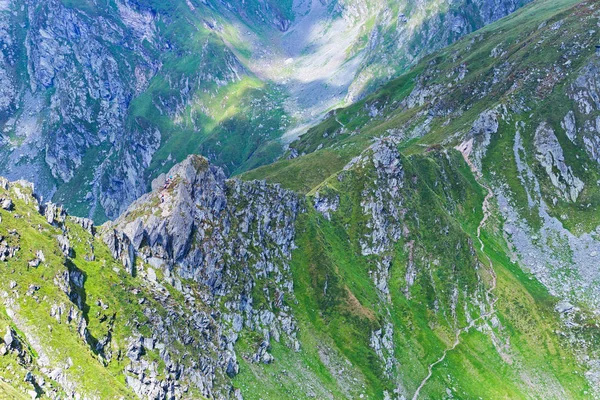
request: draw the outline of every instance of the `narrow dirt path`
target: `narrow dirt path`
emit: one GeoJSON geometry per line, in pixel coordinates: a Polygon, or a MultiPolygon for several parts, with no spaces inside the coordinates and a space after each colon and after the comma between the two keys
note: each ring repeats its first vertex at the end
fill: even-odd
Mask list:
{"type": "Polygon", "coordinates": [[[495,305],[497,298],[493,296],[493,292],[496,288],[497,281],[497,277],[494,270],[492,261],[488,255],[484,253],[485,245],[481,238],[481,231],[484,226],[491,215],[490,206],[492,197],[494,197],[493,192],[488,186],[483,183],[482,175],[469,158],[470,153],[472,149],[472,142],[466,142],[455,148],[461,152],[466,162],[470,167],[477,181],[483,188],[487,190],[487,194],[482,205],[483,217],[477,228],[477,238],[480,244],[480,250],[485,256],[489,263],[489,267],[488,272],[491,277],[491,284],[487,291],[488,298],[491,298],[489,311],[485,312],[475,319],[467,326],[456,331],[455,340],[452,346],[444,350],[442,356],[428,366],[428,373],[417,389],[412,399],[417,400],[420,392],[432,376],[434,367],[445,360],[448,352],[452,351],[461,343],[460,338],[461,334],[467,332],[472,328],[480,321],[494,314],[495,312],[495,305]]]}

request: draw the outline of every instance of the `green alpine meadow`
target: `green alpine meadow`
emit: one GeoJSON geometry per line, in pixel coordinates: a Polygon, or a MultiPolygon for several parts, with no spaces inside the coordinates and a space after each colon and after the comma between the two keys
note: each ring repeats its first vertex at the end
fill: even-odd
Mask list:
{"type": "Polygon", "coordinates": [[[370,399],[393,400],[446,399],[600,399],[600,3],[593,0],[242,0],[0,0],[0,399],[370,399]]]}

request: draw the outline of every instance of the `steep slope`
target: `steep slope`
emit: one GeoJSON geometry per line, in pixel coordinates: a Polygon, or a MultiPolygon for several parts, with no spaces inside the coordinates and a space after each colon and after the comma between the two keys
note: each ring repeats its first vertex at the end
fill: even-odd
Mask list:
{"type": "MultiPolygon", "coordinates": [[[[292,288],[288,267],[297,197],[268,185],[225,181],[223,171],[208,166],[206,159],[190,158],[170,171],[177,178],[161,193],[170,198],[158,203],[159,191],[140,199],[136,211],[142,215],[129,224],[130,213],[117,223],[96,229],[89,220],[67,217],[63,210],[50,203],[40,206],[29,183],[2,181],[1,259],[7,277],[3,282],[3,329],[6,333],[2,341],[3,381],[19,390],[53,398],[76,395],[91,398],[197,398],[204,395],[213,398],[230,398],[237,395],[227,378],[236,374],[239,367],[233,345],[241,329],[270,332],[293,348],[299,346],[295,337],[295,322],[283,300],[292,288]],[[152,213],[141,214],[145,205],[152,205],[160,219],[158,225],[142,225],[159,221],[152,213]],[[196,217],[184,212],[186,206],[197,211],[196,217]],[[248,235],[238,237],[238,229],[248,235]]],[[[257,361],[271,361],[265,342],[257,342],[253,358],[257,361]]]]}
{"type": "Polygon", "coordinates": [[[503,255],[500,236],[477,236],[479,227],[489,228],[482,205],[486,197],[459,152],[403,157],[393,141],[383,140],[304,201],[277,186],[256,182],[225,181],[223,172],[198,157],[190,157],[155,183],[155,191],[141,198],[117,221],[95,229],[90,221],[68,217],[52,203],[40,207],[26,182],[2,183],[2,257],[7,279],[2,282],[5,332],[2,342],[3,381],[19,392],[53,398],[77,394],[89,397],[196,398],[202,395],[212,398],[395,398],[455,396],[462,397],[538,397],[587,398],[594,393],[578,355],[594,358],[596,321],[575,319],[578,325],[562,326],[552,298],[540,284],[527,278],[503,255]],[[489,246],[478,246],[479,237],[489,246]]]}
{"type": "Polygon", "coordinates": [[[87,0],[7,0],[0,2],[0,34],[2,45],[0,60],[0,172],[12,179],[27,179],[35,183],[39,194],[64,204],[75,214],[92,217],[99,221],[117,217],[134,200],[146,192],[152,179],[189,155],[200,152],[231,175],[275,160],[283,151],[281,136],[290,131],[290,138],[342,101],[349,91],[348,102],[357,97],[367,82],[379,82],[401,71],[423,55],[513,10],[525,1],[474,2],[467,6],[443,1],[430,8],[411,2],[402,11],[380,0],[367,2],[263,1],[228,2],[191,0],[94,2],[87,0]],[[386,62],[386,71],[375,67],[377,54],[394,59],[405,52],[410,58],[397,63],[386,62]],[[446,23],[445,14],[466,22],[458,27],[446,23]],[[401,13],[411,27],[394,30],[401,13]],[[393,30],[383,38],[376,32],[393,30]],[[410,44],[415,51],[405,51],[410,44]]]}
{"type": "Polygon", "coordinates": [[[146,176],[173,158],[180,159],[191,151],[204,152],[228,167],[238,165],[254,151],[260,142],[278,136],[268,129],[284,125],[282,110],[276,105],[278,92],[250,75],[205,20],[213,14],[209,9],[193,19],[193,12],[185,2],[179,1],[166,5],[161,2],[115,2],[102,6],[87,1],[69,2],[54,1],[32,2],[12,1],[2,5],[3,33],[7,44],[2,68],[14,89],[3,97],[7,105],[2,109],[3,141],[2,171],[12,177],[32,179],[45,198],[53,197],[65,203],[76,213],[94,216],[101,220],[119,215],[127,204],[147,191],[146,176]],[[227,131],[235,131],[222,144],[223,153],[214,146],[227,131]],[[236,116],[237,112],[244,112],[242,120],[253,119],[253,123],[242,123],[236,116]],[[267,127],[261,132],[253,132],[259,124],[267,127]],[[200,148],[211,139],[213,144],[200,148]],[[190,119],[189,112],[199,116],[190,119]]]}
{"type": "Polygon", "coordinates": [[[244,174],[245,180],[227,180],[224,171],[198,156],[190,156],[153,181],[153,190],[133,203],[116,221],[94,228],[89,220],[68,217],[54,204],[40,204],[29,183],[0,181],[0,266],[7,276],[0,284],[4,336],[0,345],[0,391],[58,398],[73,394],[95,398],[363,398],[386,399],[451,398],[599,398],[600,356],[597,271],[593,267],[597,248],[597,183],[600,167],[594,156],[598,114],[596,88],[600,10],[593,1],[540,0],[419,63],[411,72],[349,108],[338,110],[291,146],[286,159],[244,174]]]}
{"type": "MultiPolygon", "coordinates": [[[[588,365],[587,378],[597,386],[597,347],[598,273],[596,258],[599,252],[597,183],[599,170],[596,145],[598,108],[595,104],[598,58],[596,47],[600,40],[598,26],[600,14],[595,3],[570,1],[559,2],[539,1],[425,60],[409,74],[385,86],[382,90],[351,107],[332,112],[327,120],[291,146],[287,159],[246,174],[247,179],[263,178],[311,195],[318,191],[323,182],[338,174],[376,140],[393,140],[405,157],[421,157],[441,151],[460,151],[473,168],[481,184],[492,189],[493,196],[481,234],[499,279],[497,291],[511,299],[503,299],[499,294],[496,306],[498,313],[528,309],[531,303],[519,303],[511,294],[525,293],[510,286],[518,281],[530,290],[528,298],[551,306],[563,321],[556,330],[579,349],[580,359],[588,365]],[[531,287],[526,281],[538,279],[545,287],[531,287]],[[553,300],[542,292],[547,291],[557,297],[553,300]]],[[[519,327],[543,325],[542,320],[535,318],[527,322],[513,320],[519,327]]]]}
{"type": "MultiPolygon", "coordinates": [[[[307,271],[313,282],[304,290],[320,306],[322,317],[313,317],[314,328],[328,333],[352,362],[393,397],[420,398],[462,397],[467,398],[575,398],[590,396],[592,385],[582,380],[584,370],[573,357],[573,346],[554,332],[562,328],[553,309],[555,302],[538,283],[529,281],[505,256],[502,239],[492,221],[486,219],[487,192],[477,184],[459,153],[440,152],[408,157],[400,155],[395,142],[388,139],[376,144],[349,168],[331,178],[310,196],[317,212],[309,220],[310,232],[299,246],[301,252],[308,251],[298,271],[307,271]],[[376,358],[366,352],[357,355],[356,343],[368,343],[376,358]],[[372,312],[371,318],[355,306],[359,304],[372,312]],[[345,296],[344,285],[355,298],[345,296]]],[[[569,331],[585,344],[580,357],[597,357],[596,321],[590,316],[591,327],[569,331]]]]}
{"type": "Polygon", "coordinates": [[[595,47],[600,41],[597,29],[598,15],[595,4],[571,1],[553,2],[540,1],[423,61],[409,74],[392,82],[374,95],[349,108],[334,111],[327,120],[292,145],[288,159],[249,173],[248,178],[266,177],[296,190],[308,192],[359,154],[377,137],[392,136],[407,155],[455,147],[468,157],[491,185],[499,203],[507,237],[514,247],[515,255],[558,294],[578,297],[594,307],[598,307],[597,272],[592,266],[598,247],[595,232],[600,222],[596,211],[599,203],[597,185],[599,170],[596,139],[598,132],[595,123],[598,111],[595,104],[598,57],[595,47]],[[567,275],[579,286],[559,288],[567,275]]]}

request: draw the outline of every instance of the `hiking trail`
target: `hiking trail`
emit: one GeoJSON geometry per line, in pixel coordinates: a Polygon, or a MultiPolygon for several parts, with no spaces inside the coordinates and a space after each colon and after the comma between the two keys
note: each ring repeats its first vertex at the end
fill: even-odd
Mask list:
{"type": "Polygon", "coordinates": [[[481,230],[491,215],[490,206],[490,202],[494,195],[492,189],[483,183],[482,175],[469,158],[472,148],[472,139],[456,147],[462,154],[466,162],[470,167],[479,185],[484,188],[487,192],[482,205],[483,216],[477,228],[477,238],[480,244],[480,250],[486,257],[489,263],[489,267],[488,271],[491,277],[491,284],[486,292],[489,298],[491,298],[489,310],[470,322],[467,326],[456,331],[455,336],[455,340],[452,346],[444,350],[442,356],[428,366],[428,373],[417,389],[412,399],[417,400],[420,392],[432,376],[434,367],[445,360],[448,353],[456,348],[460,343],[460,335],[468,331],[478,322],[494,314],[495,312],[495,304],[497,299],[493,295],[497,282],[497,277],[493,268],[493,264],[491,259],[484,251],[485,245],[481,238],[481,230]]]}

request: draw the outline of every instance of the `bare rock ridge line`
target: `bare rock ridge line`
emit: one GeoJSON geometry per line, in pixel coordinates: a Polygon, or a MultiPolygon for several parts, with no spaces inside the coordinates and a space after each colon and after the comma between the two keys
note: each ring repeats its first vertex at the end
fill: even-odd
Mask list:
{"type": "Polygon", "coordinates": [[[536,0],[519,12],[440,51],[435,49],[484,24],[476,16],[481,8],[516,7],[529,0],[441,0],[434,5],[418,0],[174,0],[117,0],[104,4],[81,0],[0,0],[0,38],[14,38],[0,52],[0,176],[0,213],[0,398],[89,399],[355,399],[522,398],[600,399],[600,115],[600,2],[596,0],[536,0]],[[389,80],[405,62],[417,65],[349,106],[327,107],[321,100],[358,95],[379,79],[389,80]],[[95,72],[110,74],[108,85],[93,86],[95,72]],[[363,38],[347,51],[337,51],[354,41],[351,32],[363,38]],[[290,129],[303,133],[299,140],[288,143],[290,129]],[[324,121],[311,121],[319,113],[327,108],[324,121]],[[29,45],[26,57],[17,42],[29,45]],[[48,195],[47,177],[56,195],[48,195]],[[106,117],[114,124],[102,131],[106,117]]]}
{"type": "Polygon", "coordinates": [[[482,205],[483,217],[477,228],[477,238],[480,243],[480,251],[487,259],[489,263],[489,267],[488,271],[492,279],[490,287],[487,292],[491,299],[490,306],[490,310],[472,321],[465,327],[457,331],[455,335],[455,340],[452,346],[444,350],[442,356],[428,366],[428,373],[417,389],[412,399],[417,400],[421,391],[433,374],[433,368],[440,363],[444,361],[448,353],[454,350],[461,343],[460,339],[460,335],[469,331],[478,322],[494,314],[495,312],[495,304],[497,299],[493,294],[497,284],[497,279],[491,259],[484,251],[485,245],[481,238],[481,230],[491,215],[490,206],[490,200],[494,197],[493,192],[489,187],[482,182],[483,177],[481,173],[475,166],[469,158],[470,153],[472,149],[472,140],[456,147],[462,154],[466,162],[470,167],[477,181],[487,192],[482,205]]]}
{"type": "Polygon", "coordinates": [[[264,337],[252,357],[252,362],[268,364],[275,361],[269,350],[273,341],[283,343],[290,348],[298,350],[300,345],[296,337],[296,322],[291,310],[284,300],[294,296],[289,264],[294,243],[296,217],[301,208],[296,194],[262,181],[243,182],[238,180],[227,180],[221,168],[209,164],[208,160],[200,156],[190,156],[153,182],[153,191],[141,197],[118,219],[106,227],[103,238],[115,258],[121,260],[125,268],[132,274],[136,273],[136,257],[148,265],[144,273],[156,281],[156,270],[168,273],[167,282],[186,293],[184,280],[196,281],[203,303],[223,312],[206,318],[211,334],[205,333],[216,344],[213,349],[220,355],[216,358],[205,357],[210,372],[187,371],[190,377],[200,379],[211,388],[220,377],[237,375],[240,367],[234,347],[244,327],[264,332],[264,337]],[[264,289],[270,294],[262,305],[252,294],[256,285],[265,285],[264,289]],[[260,283],[267,277],[274,279],[272,284],[260,283]]]}

